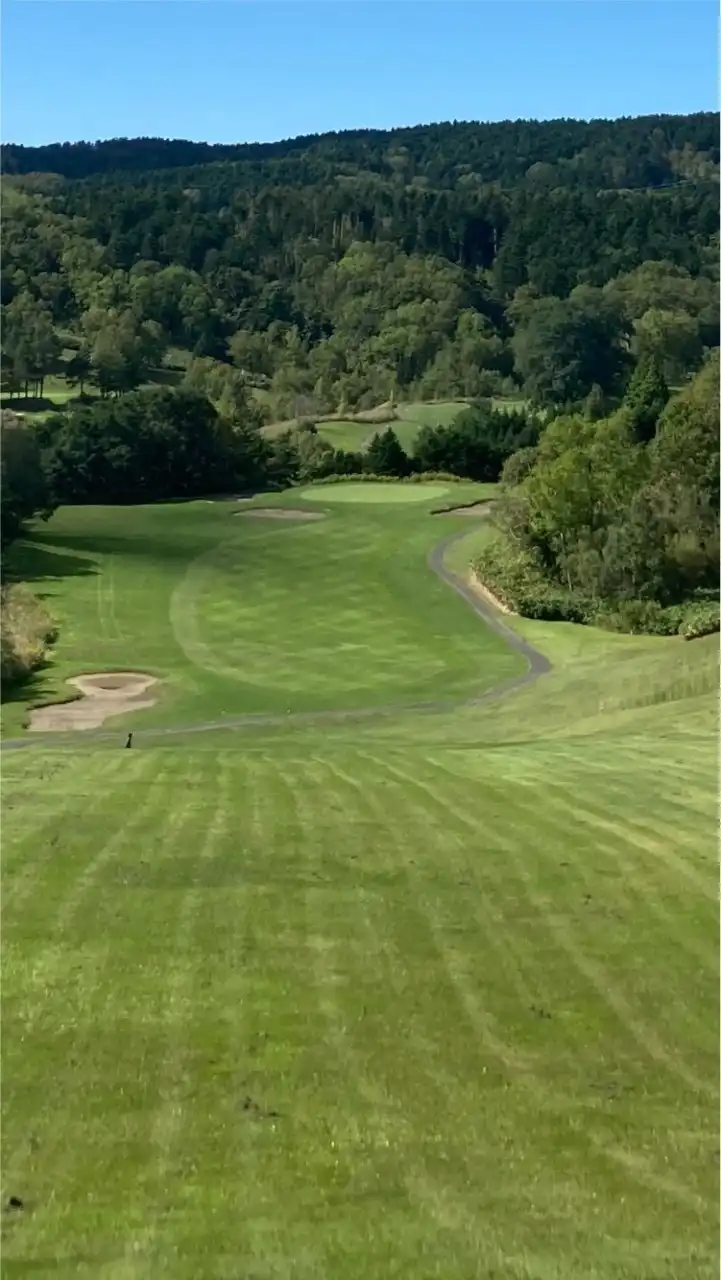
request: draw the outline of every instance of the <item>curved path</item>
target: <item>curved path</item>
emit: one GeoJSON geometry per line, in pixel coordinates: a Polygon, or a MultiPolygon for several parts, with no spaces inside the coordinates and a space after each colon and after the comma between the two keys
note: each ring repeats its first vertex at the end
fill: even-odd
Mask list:
{"type": "MultiPolygon", "coordinates": [[[[271,727],[293,724],[320,724],[385,717],[407,712],[434,713],[480,705],[501,699],[531,684],[551,670],[552,665],[546,656],[523,639],[504,623],[500,614],[492,605],[473,591],[469,584],[447,568],[444,555],[452,545],[466,536],[469,530],[461,530],[447,536],[430,551],[427,560],[429,568],[443,581],[461,596],[480,619],[528,662],[528,670],[474,697],[460,700],[441,700],[418,703],[400,703],[378,707],[301,712],[284,715],[256,713],[188,725],[133,730],[134,739],[146,739],[203,732],[271,727]]],[[[31,747],[66,746],[78,741],[77,735],[55,734],[48,736],[38,734],[32,738],[7,739],[0,743],[2,750],[14,750],[31,747]]],[[[82,733],[82,741],[116,740],[127,733],[129,727],[125,725],[113,731],[87,731],[82,733]]]]}

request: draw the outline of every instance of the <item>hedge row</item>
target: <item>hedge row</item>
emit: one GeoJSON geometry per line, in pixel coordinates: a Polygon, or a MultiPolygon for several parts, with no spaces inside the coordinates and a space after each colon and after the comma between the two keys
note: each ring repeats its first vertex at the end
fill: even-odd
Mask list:
{"type": "Polygon", "coordinates": [[[498,537],[489,542],[473,563],[474,571],[500,601],[521,616],[541,620],[591,624],[622,633],[667,636],[679,635],[689,640],[720,631],[720,602],[692,600],[668,607],[652,600],[629,600],[611,603],[601,603],[548,581],[531,555],[521,550],[515,549],[498,537]]]}
{"type": "Polygon", "coordinates": [[[488,542],[473,563],[472,568],[479,578],[506,607],[523,616],[538,620],[586,623],[591,622],[594,610],[591,602],[547,580],[531,556],[521,550],[510,547],[499,537],[488,542]]]}
{"type": "Polygon", "coordinates": [[[719,632],[721,628],[721,609],[718,603],[708,603],[706,604],[695,604],[688,606],[685,616],[678,630],[685,640],[690,640],[719,632]]]}

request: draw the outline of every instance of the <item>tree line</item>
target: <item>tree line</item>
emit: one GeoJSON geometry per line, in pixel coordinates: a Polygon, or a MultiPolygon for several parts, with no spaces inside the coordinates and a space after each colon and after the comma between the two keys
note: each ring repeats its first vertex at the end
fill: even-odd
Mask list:
{"type": "Polygon", "coordinates": [[[718,114],[709,112],[684,116],[657,115],[613,121],[599,120],[508,121],[495,123],[451,122],[389,130],[354,130],[311,135],[271,143],[215,144],[153,138],[117,139],[95,142],[59,143],[36,147],[8,144],[3,147],[2,172],[13,175],[51,173],[74,179],[123,171],[140,172],[231,162],[262,184],[289,180],[295,170],[304,186],[334,172],[371,172],[405,181],[426,177],[436,185],[451,185],[461,177],[491,182],[550,181],[556,185],[584,182],[603,187],[650,187],[711,173],[718,160],[718,114]]]}
{"type": "Polygon", "coordinates": [[[620,630],[683,634],[690,637],[719,629],[719,364],[717,351],[685,388],[671,396],[657,367],[639,366],[621,408],[597,422],[574,415],[560,415],[549,422],[536,445],[517,452],[504,465],[500,498],[496,510],[497,535],[476,563],[479,574],[505,602],[530,617],[602,623],[620,630]]]}
{"type": "Polygon", "coordinates": [[[504,412],[483,401],[464,410],[451,425],[422,427],[410,456],[403,449],[391,423],[377,430],[363,453],[336,449],[319,434],[316,424],[308,419],[270,438],[231,401],[221,401],[220,411],[206,394],[185,385],[173,388],[155,388],[70,407],[66,413],[49,415],[34,426],[5,409],[2,418],[2,521],[3,547],[15,540],[35,515],[48,515],[58,504],[139,503],[281,487],[337,475],[368,474],[397,478],[438,471],[469,480],[496,481],[504,464],[518,450],[538,442],[542,420],[528,411],[504,412]]]}

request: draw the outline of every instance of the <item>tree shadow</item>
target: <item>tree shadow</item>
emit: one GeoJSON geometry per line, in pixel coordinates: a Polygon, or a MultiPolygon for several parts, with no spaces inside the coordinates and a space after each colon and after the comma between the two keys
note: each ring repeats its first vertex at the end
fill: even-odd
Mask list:
{"type": "Polygon", "coordinates": [[[15,396],[16,397],[3,396],[0,400],[0,408],[11,410],[20,414],[44,412],[64,412],[65,404],[60,404],[47,397],[15,396]]]}
{"type": "MultiPolygon", "coordinates": [[[[3,569],[3,582],[7,584],[18,583],[35,583],[45,581],[51,582],[70,577],[85,576],[97,573],[99,568],[95,562],[80,555],[67,555],[53,547],[51,537],[16,542],[4,558],[3,569]]],[[[61,546],[67,546],[67,539],[58,539],[61,546]]],[[[86,549],[95,549],[91,544],[86,549]]]]}
{"type": "Polygon", "coordinates": [[[48,689],[44,677],[53,665],[49,654],[38,666],[26,674],[12,681],[4,679],[0,687],[0,704],[4,705],[19,703],[32,705],[43,699],[48,700],[48,689]]]}
{"type": "MultiPolygon", "coordinates": [[[[86,559],[84,553],[98,557],[118,555],[124,558],[133,556],[152,561],[187,561],[195,555],[199,544],[197,536],[191,531],[186,538],[178,534],[171,539],[149,538],[145,529],[141,535],[128,537],[96,534],[78,535],[63,534],[57,536],[57,545],[52,534],[39,536],[31,550],[45,557],[45,572],[38,574],[35,578],[59,576],[76,576],[100,571],[98,565],[86,559]],[[76,566],[67,570],[67,575],[52,572],[53,562],[61,569],[63,564],[76,566]],[[72,556],[62,555],[63,550],[78,553],[72,556]],[[55,545],[59,547],[58,551],[53,550],[55,545]]],[[[17,576],[25,581],[29,580],[23,562],[17,576]]],[[[209,546],[217,542],[217,538],[207,540],[209,546]]]]}

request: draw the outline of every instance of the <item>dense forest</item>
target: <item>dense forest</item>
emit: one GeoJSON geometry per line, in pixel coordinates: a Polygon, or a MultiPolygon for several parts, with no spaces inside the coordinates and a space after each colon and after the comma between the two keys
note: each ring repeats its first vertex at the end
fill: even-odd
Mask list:
{"type": "MultiPolygon", "coordinates": [[[[405,475],[433,471],[504,482],[503,537],[522,551],[527,578],[554,584],[555,611],[566,617],[558,590],[585,600],[575,613],[617,615],[619,600],[652,600],[662,609],[709,590],[718,549],[717,405],[711,405],[719,339],[719,121],[710,113],[607,121],[460,123],[322,135],[269,144],[223,146],[157,139],[126,139],[31,148],[9,145],[3,150],[2,390],[9,463],[3,465],[5,545],[29,516],[60,501],[129,500],[207,492],[226,482],[240,488],[360,471],[405,475]],[[601,488],[588,509],[572,515],[555,495],[565,466],[576,479],[600,465],[599,440],[613,441],[636,479],[622,499],[601,488]],[[645,520],[666,567],[653,574],[590,571],[594,556],[608,560],[633,491],[636,535],[645,520]],[[394,406],[402,400],[464,400],[468,407],[450,427],[427,428],[406,457],[393,432],[394,406]],[[314,430],[318,418],[371,412],[387,425],[364,456],[336,451],[314,430]],[[559,520],[568,519],[584,571],[568,558],[571,529],[541,536],[529,513],[544,484],[559,520]],[[674,438],[676,478],[660,481],[656,458],[674,438]],[[614,531],[598,517],[598,504],[616,503],[614,531]],[[47,396],[48,379],[73,396],[60,406],[47,396]],[[283,422],[288,429],[265,433],[266,424],[283,422]],[[32,420],[31,408],[57,410],[32,420]],[[691,444],[703,457],[691,466],[691,444]]],[[[488,570],[503,591],[501,556],[488,570]]],[[[517,589],[517,607],[533,608],[517,589]]]]}

